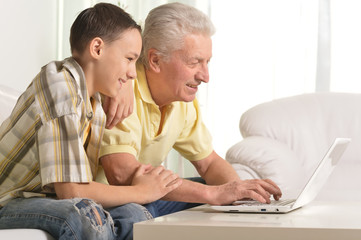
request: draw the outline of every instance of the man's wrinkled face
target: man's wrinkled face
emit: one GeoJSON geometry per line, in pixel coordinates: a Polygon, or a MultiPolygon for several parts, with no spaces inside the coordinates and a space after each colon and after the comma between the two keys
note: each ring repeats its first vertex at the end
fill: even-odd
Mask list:
{"type": "Polygon", "coordinates": [[[163,84],[166,84],[165,88],[173,99],[173,101],[183,101],[188,102],[193,101],[198,90],[198,86],[203,82],[207,83],[209,80],[208,64],[212,56],[212,41],[210,37],[196,34],[185,36],[184,45],[182,49],[173,52],[168,61],[162,61],[162,66],[161,70],[166,77],[163,84]]]}

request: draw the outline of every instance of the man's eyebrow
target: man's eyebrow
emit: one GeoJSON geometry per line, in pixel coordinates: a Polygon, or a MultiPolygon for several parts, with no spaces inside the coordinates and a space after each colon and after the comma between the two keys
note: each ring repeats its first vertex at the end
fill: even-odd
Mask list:
{"type": "Polygon", "coordinates": [[[134,52],[130,52],[130,54],[131,54],[136,58],[140,57],[139,56],[138,54],[134,52]]]}
{"type": "Polygon", "coordinates": [[[190,60],[200,60],[204,59],[204,58],[196,56],[191,56],[187,58],[190,60]]]}
{"type": "Polygon", "coordinates": [[[204,61],[208,61],[206,62],[210,61],[211,57],[210,58],[200,57],[194,57],[190,58],[190,60],[204,61]]]}

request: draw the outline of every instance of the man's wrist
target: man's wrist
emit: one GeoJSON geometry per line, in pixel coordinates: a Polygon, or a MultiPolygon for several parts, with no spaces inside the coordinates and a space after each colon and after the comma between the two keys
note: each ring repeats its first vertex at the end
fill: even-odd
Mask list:
{"type": "Polygon", "coordinates": [[[219,187],[220,186],[216,186],[204,185],[205,188],[203,194],[204,199],[204,203],[210,204],[214,204],[216,197],[217,199],[217,194],[219,187]]]}

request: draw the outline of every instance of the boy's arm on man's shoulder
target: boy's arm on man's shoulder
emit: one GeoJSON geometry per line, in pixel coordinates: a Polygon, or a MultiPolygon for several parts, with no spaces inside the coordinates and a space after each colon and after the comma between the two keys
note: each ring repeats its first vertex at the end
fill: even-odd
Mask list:
{"type": "Polygon", "coordinates": [[[105,96],[103,98],[103,109],[107,116],[106,127],[109,129],[113,128],[116,125],[132,114],[133,110],[134,102],[134,97],[132,81],[128,81],[125,83],[123,85],[116,97],[112,98],[105,96]]]}
{"type": "Polygon", "coordinates": [[[131,185],[134,175],[137,169],[141,164],[136,159],[134,155],[127,153],[116,153],[112,154],[105,155],[100,158],[101,163],[108,181],[112,185],[131,185]]]}

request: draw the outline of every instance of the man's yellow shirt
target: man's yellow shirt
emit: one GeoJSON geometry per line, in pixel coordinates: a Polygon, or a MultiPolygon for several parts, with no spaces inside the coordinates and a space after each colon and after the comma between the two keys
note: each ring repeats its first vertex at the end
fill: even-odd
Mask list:
{"type": "Polygon", "coordinates": [[[182,156],[191,161],[195,161],[203,159],[210,155],[213,150],[211,135],[202,121],[199,106],[197,100],[190,102],[174,102],[164,108],[162,113],[152,98],[148,86],[143,65],[137,65],[137,74],[138,78],[134,81],[134,112],[111,130],[105,129],[100,151],[100,156],[116,153],[129,153],[135,156],[138,161],[144,164],[160,165],[166,158],[169,152],[173,148],[179,152],[182,156]]]}

